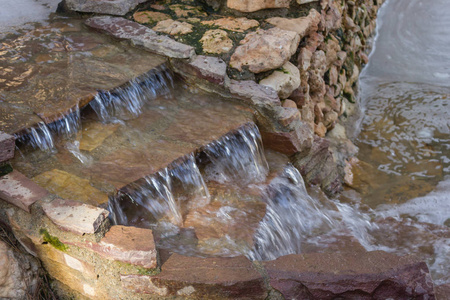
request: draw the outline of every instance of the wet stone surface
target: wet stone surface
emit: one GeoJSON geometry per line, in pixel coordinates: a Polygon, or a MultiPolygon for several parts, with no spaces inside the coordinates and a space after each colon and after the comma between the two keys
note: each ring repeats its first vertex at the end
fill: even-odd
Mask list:
{"type": "Polygon", "coordinates": [[[47,24],[38,24],[31,28],[19,30],[17,35],[13,33],[0,41],[0,50],[2,54],[0,58],[0,130],[13,134],[33,126],[42,121],[51,122],[59,119],[77,106],[82,107],[92,100],[98,89],[108,90],[121,85],[163,63],[165,59],[140,50],[116,44],[103,35],[85,29],[81,20],[56,18],[47,24]]]}

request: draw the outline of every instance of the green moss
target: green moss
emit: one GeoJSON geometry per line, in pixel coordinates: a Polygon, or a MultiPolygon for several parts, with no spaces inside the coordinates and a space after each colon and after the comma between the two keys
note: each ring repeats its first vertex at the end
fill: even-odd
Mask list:
{"type": "Polygon", "coordinates": [[[68,250],[68,247],[64,244],[56,237],[50,235],[47,230],[42,228],[39,232],[42,236],[44,241],[48,243],[54,247],[59,250],[64,251],[68,250]]]}
{"type": "Polygon", "coordinates": [[[12,172],[13,170],[12,166],[10,164],[6,163],[7,164],[2,164],[0,167],[0,176],[3,176],[8,174],[12,172]]]}

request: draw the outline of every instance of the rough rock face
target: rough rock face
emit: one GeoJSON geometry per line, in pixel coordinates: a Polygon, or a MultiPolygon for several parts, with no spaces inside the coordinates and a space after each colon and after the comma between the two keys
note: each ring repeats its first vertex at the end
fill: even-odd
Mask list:
{"type": "Polygon", "coordinates": [[[284,30],[277,28],[272,28],[268,30],[259,30],[249,33],[241,42],[241,46],[237,47],[230,61],[230,66],[239,70],[240,72],[246,66],[252,73],[258,73],[278,68],[285,64],[296,51],[299,44],[300,38],[296,32],[284,30]]]}
{"type": "Polygon", "coordinates": [[[159,21],[155,27],[152,29],[159,32],[163,32],[172,35],[179,35],[187,34],[192,32],[192,25],[188,23],[184,22],[175,21],[171,19],[169,19],[165,20],[159,21]]]}
{"type": "Polygon", "coordinates": [[[90,13],[98,13],[123,16],[135,8],[139,4],[144,2],[147,0],[99,0],[95,1],[91,0],[65,0],[67,8],[74,11],[90,13]]]}
{"type": "Polygon", "coordinates": [[[227,7],[233,9],[243,12],[252,12],[257,11],[262,9],[273,8],[288,8],[291,0],[227,0],[227,7]]]}
{"type": "Polygon", "coordinates": [[[272,74],[260,81],[261,85],[272,87],[277,92],[280,99],[285,99],[289,97],[294,90],[300,86],[300,74],[298,68],[291,63],[287,61],[281,68],[280,70],[275,70],[272,74]]]}
{"type": "Polygon", "coordinates": [[[208,30],[203,36],[200,41],[202,43],[203,49],[205,52],[214,54],[225,53],[231,50],[233,46],[232,40],[228,37],[227,32],[223,30],[218,29],[216,30],[208,30]]]}
{"type": "Polygon", "coordinates": [[[202,24],[207,25],[214,25],[219,27],[222,29],[224,29],[239,32],[243,32],[253,27],[255,27],[259,26],[259,22],[258,21],[245,18],[234,18],[228,17],[226,18],[221,18],[216,20],[208,21],[203,21],[202,24]]]}
{"type": "Polygon", "coordinates": [[[165,20],[170,19],[170,16],[166,14],[160,12],[148,11],[138,11],[133,14],[133,17],[136,22],[144,24],[147,23],[157,22],[165,20]]]}
{"type": "Polygon", "coordinates": [[[434,299],[433,286],[427,265],[408,256],[400,257],[380,251],[363,253],[316,253],[300,255],[290,255],[281,257],[276,260],[263,263],[270,278],[270,285],[281,292],[286,299],[396,299],[434,299]]]}
{"type": "Polygon", "coordinates": [[[33,292],[33,287],[36,288],[37,276],[36,277],[38,267],[34,261],[32,262],[27,258],[15,251],[7,244],[0,240],[0,299],[26,299],[26,295],[33,292]]]}
{"type": "Polygon", "coordinates": [[[303,17],[294,19],[289,19],[285,18],[277,17],[270,18],[265,21],[279,28],[284,30],[288,30],[297,32],[300,36],[302,38],[308,35],[313,32],[318,30],[318,26],[321,20],[321,14],[314,9],[312,9],[307,17],[303,17]]]}

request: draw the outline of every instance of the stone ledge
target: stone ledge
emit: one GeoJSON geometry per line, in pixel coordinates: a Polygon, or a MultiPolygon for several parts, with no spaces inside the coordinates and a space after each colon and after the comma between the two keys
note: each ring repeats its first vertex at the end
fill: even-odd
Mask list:
{"type": "Polygon", "coordinates": [[[433,285],[427,265],[410,256],[401,257],[381,251],[362,253],[315,253],[299,255],[289,255],[281,257],[274,261],[262,262],[269,276],[271,286],[281,292],[286,299],[334,299],[342,297],[356,299],[399,299],[428,297],[434,299],[433,285]]]}
{"type": "Polygon", "coordinates": [[[48,191],[39,186],[31,180],[19,172],[15,170],[13,172],[6,175],[0,178],[0,198],[30,213],[30,208],[35,202],[44,198],[49,195],[48,191]]]}
{"type": "Polygon", "coordinates": [[[111,227],[110,231],[106,233],[105,237],[97,244],[90,243],[90,244],[86,246],[103,257],[110,260],[115,260],[140,266],[145,268],[152,269],[157,268],[157,253],[153,237],[153,233],[150,229],[146,229],[116,225],[111,227]]]}
{"type": "Polygon", "coordinates": [[[102,16],[89,18],[85,23],[86,25],[92,28],[106,33],[116,38],[128,40],[134,45],[142,48],[148,51],[152,52],[173,58],[190,58],[195,55],[195,51],[193,47],[178,42],[168,37],[156,34],[156,32],[143,25],[137,23],[120,17],[102,16]]]}
{"type": "Polygon", "coordinates": [[[207,298],[211,299],[220,298],[243,299],[264,299],[267,295],[267,291],[265,287],[263,278],[249,260],[243,256],[228,258],[208,258],[188,257],[177,254],[173,254],[162,267],[162,272],[158,275],[150,278],[151,282],[160,289],[166,290],[166,295],[181,296],[188,296],[196,298],[207,298]]]}
{"type": "Polygon", "coordinates": [[[50,202],[42,204],[42,208],[47,216],[52,222],[63,230],[72,232],[79,235],[96,233],[103,222],[107,219],[109,212],[103,209],[71,200],[56,199],[50,202]]]}
{"type": "Polygon", "coordinates": [[[90,0],[85,1],[77,0],[64,0],[67,8],[71,10],[79,12],[92,13],[108,14],[115,15],[119,15],[123,16],[135,8],[138,4],[148,1],[146,0],[90,0]]]}

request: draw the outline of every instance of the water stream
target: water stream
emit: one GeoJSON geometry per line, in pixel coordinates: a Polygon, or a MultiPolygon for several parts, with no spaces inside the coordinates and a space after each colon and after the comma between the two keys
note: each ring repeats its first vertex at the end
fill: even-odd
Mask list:
{"type": "MultiPolygon", "coordinates": [[[[251,114],[244,107],[192,91],[163,67],[148,73],[119,88],[102,90],[84,111],[76,107],[60,120],[48,124],[40,123],[21,136],[19,153],[12,162],[12,166],[59,196],[69,198],[110,209],[113,223],[154,229],[156,243],[160,250],[204,257],[245,255],[254,260],[270,260],[286,254],[322,251],[384,250],[399,254],[415,253],[428,262],[436,284],[450,283],[450,204],[450,107],[447,102],[450,92],[450,59],[445,51],[450,45],[450,18],[443,12],[450,11],[450,2],[443,0],[428,2],[417,0],[389,0],[380,12],[378,33],[369,64],[361,75],[361,99],[364,112],[359,135],[354,140],[360,151],[353,167],[354,180],[338,199],[328,199],[317,187],[307,187],[298,171],[288,163],[288,157],[264,149],[258,129],[251,121],[251,114]]],[[[95,50],[83,45],[82,57],[91,57],[95,50]]],[[[131,55],[134,50],[129,53],[118,46],[120,55],[131,55]]],[[[101,48],[97,55],[108,53],[112,49],[101,48]]],[[[83,35],[84,28],[76,28],[83,35]]]]}

